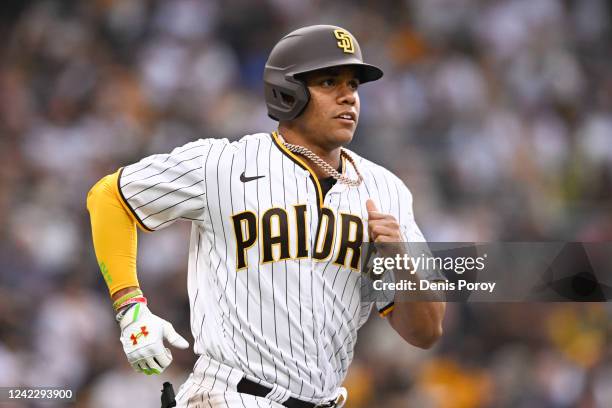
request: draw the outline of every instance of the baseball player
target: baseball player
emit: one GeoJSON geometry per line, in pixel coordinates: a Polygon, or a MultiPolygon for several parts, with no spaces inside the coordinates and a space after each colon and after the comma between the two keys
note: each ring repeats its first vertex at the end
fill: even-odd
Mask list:
{"type": "MultiPolygon", "coordinates": [[[[178,348],[187,348],[189,343],[174,330],[171,324],[152,312],[138,284],[136,272],[137,227],[148,232],[164,228],[179,220],[191,221],[188,283],[194,351],[199,357],[189,378],[176,393],[178,407],[341,407],[348,398],[341,385],[353,356],[358,329],[366,322],[374,303],[362,300],[359,285],[362,242],[425,241],[413,218],[411,194],[403,182],[389,171],[344,148],[351,140],[359,119],[360,105],[358,89],[361,84],[382,78],[381,69],[363,62],[360,46],[349,32],[337,26],[317,25],[298,29],[283,37],[272,50],[264,70],[265,99],[269,116],[279,122],[276,132],[247,135],[232,143],[225,139],[201,139],[177,148],[168,154],[153,155],[101,179],[89,193],[87,203],[90,212],[96,256],[114,302],[124,350],[133,368],[147,374],[161,373],[173,359],[163,340],[178,348]]],[[[405,340],[418,347],[429,348],[440,335],[445,303],[427,302],[376,304],[378,311],[405,340]]]]}

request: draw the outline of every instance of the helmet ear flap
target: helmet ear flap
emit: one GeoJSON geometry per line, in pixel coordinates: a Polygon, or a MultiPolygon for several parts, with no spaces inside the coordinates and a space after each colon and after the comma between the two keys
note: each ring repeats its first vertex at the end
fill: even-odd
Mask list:
{"type": "Polygon", "coordinates": [[[279,121],[291,120],[297,117],[304,109],[308,103],[310,96],[309,92],[304,83],[291,77],[286,77],[282,85],[269,82],[264,82],[264,87],[265,95],[268,106],[268,115],[273,119],[279,121]]]}

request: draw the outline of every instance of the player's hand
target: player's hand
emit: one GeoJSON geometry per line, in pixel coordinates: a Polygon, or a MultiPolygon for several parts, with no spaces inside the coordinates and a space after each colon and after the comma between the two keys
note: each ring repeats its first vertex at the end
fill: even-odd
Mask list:
{"type": "Polygon", "coordinates": [[[372,199],[368,199],[366,203],[366,208],[368,212],[368,229],[370,241],[375,243],[377,249],[381,255],[388,257],[393,257],[399,254],[404,254],[406,251],[400,225],[392,215],[379,212],[376,205],[372,199]]]}
{"type": "Polygon", "coordinates": [[[120,338],[125,353],[129,362],[135,371],[144,373],[148,375],[161,373],[172,363],[172,355],[170,351],[164,344],[164,339],[176,348],[185,349],[189,347],[189,342],[176,332],[171,323],[153,314],[145,304],[136,304],[122,318],[120,322],[121,334],[120,338]]]}
{"type": "Polygon", "coordinates": [[[385,214],[378,211],[376,205],[372,199],[368,199],[366,203],[366,208],[368,212],[368,230],[371,242],[402,242],[402,236],[400,226],[395,217],[389,214],[385,214]]]}

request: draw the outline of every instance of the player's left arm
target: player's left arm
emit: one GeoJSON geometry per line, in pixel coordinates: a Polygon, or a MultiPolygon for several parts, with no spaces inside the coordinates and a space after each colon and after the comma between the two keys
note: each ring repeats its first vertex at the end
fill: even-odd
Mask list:
{"type": "MultiPolygon", "coordinates": [[[[424,300],[412,299],[408,301],[403,301],[396,296],[395,302],[388,308],[385,314],[394,330],[408,342],[417,347],[428,349],[441,337],[443,332],[442,325],[446,307],[446,303],[440,299],[440,301],[431,301],[436,298],[436,294],[431,292],[425,294],[417,292],[417,296],[423,296],[424,300]]],[[[401,226],[393,215],[383,213],[378,210],[374,201],[370,199],[366,204],[368,212],[368,228],[371,242],[386,244],[404,242],[406,238],[402,235],[401,226]]],[[[407,279],[417,280],[414,275],[406,274],[407,279]]]]}

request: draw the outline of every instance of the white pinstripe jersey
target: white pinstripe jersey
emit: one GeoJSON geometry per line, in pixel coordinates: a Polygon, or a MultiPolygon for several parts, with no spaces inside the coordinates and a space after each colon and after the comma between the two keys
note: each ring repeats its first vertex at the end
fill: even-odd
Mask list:
{"type": "MultiPolygon", "coordinates": [[[[207,367],[196,366],[193,372],[202,371],[213,365],[217,367],[209,376],[219,375],[221,367],[239,371],[251,379],[267,385],[274,385],[297,398],[314,402],[329,398],[343,381],[352,358],[358,330],[368,318],[373,303],[361,301],[358,269],[360,252],[355,250],[355,242],[368,240],[366,200],[372,197],[381,212],[395,215],[408,241],[425,241],[413,218],[411,194],[402,181],[384,168],[351,153],[365,181],[357,188],[337,183],[322,197],[320,186],[314,175],[303,161],[281,145],[276,134],[246,135],[232,144],[226,139],[203,139],[184,145],[167,154],[154,155],[122,169],[119,179],[121,195],[143,227],[149,230],[163,229],[179,219],[192,221],[188,278],[188,287],[191,309],[191,328],[195,341],[194,352],[207,356],[207,367]]],[[[357,178],[351,164],[343,163],[343,169],[350,178],[357,178]]]]}

